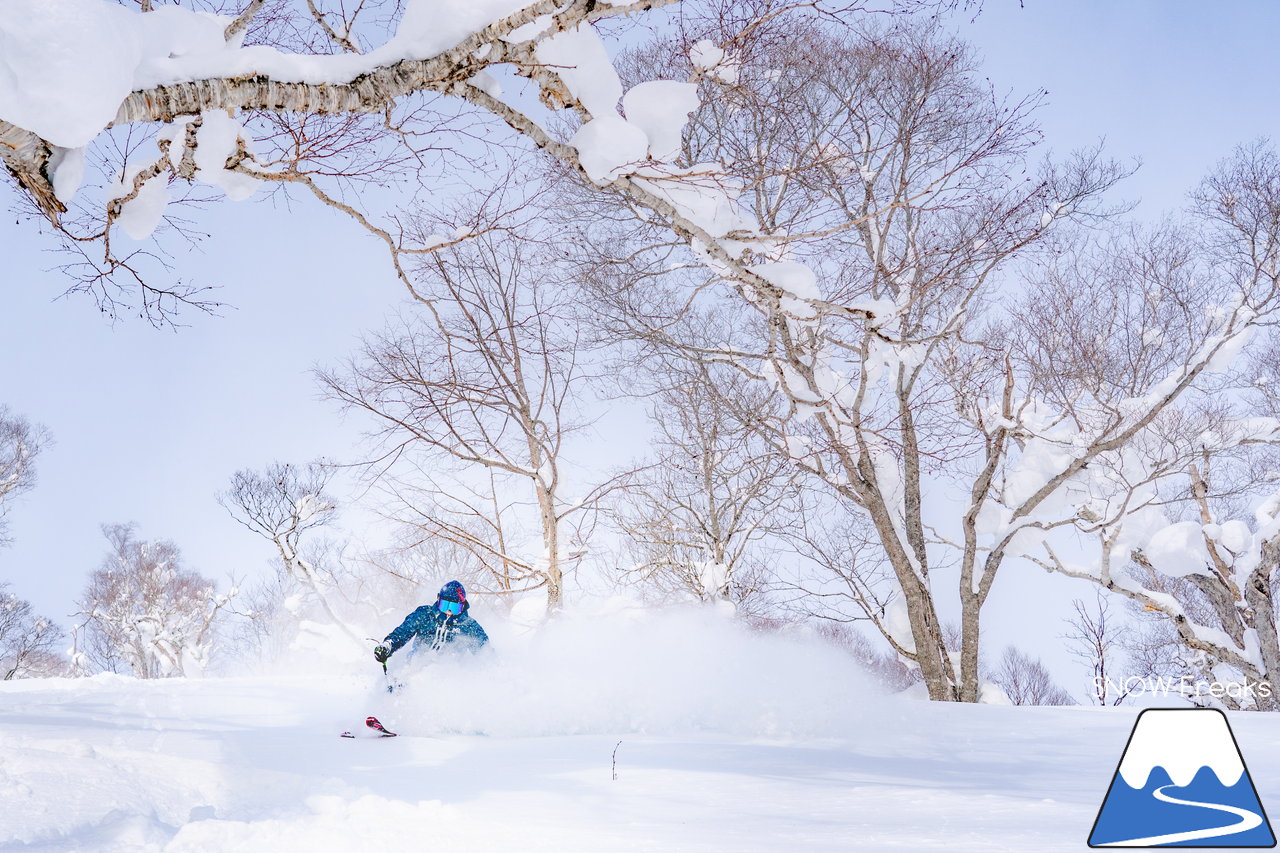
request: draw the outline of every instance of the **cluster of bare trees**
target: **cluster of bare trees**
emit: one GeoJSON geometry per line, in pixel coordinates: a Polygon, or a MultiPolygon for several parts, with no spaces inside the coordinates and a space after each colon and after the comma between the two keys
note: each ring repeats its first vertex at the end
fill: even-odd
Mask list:
{"type": "MultiPolygon", "coordinates": [[[[62,629],[48,618],[36,615],[32,605],[9,590],[10,582],[0,580],[0,680],[19,678],[60,675],[66,670],[66,662],[58,645],[64,635],[62,629]]],[[[0,548],[10,543],[6,515],[14,499],[35,486],[35,458],[50,441],[47,430],[10,411],[7,407],[0,405],[0,548]]]]}
{"type": "MultiPolygon", "coordinates": [[[[146,542],[138,539],[133,525],[107,525],[103,530],[112,550],[100,569],[92,574],[79,602],[70,661],[63,655],[66,632],[50,618],[37,615],[31,603],[9,591],[9,582],[0,582],[0,680],[82,674],[93,670],[128,671],[145,678],[192,674],[205,668],[218,637],[216,623],[231,596],[217,594],[212,582],[183,567],[177,546],[167,541],[146,542]]],[[[7,544],[4,514],[14,498],[35,486],[35,458],[50,442],[48,431],[0,406],[0,545],[7,544]]]]}
{"type": "MultiPolygon", "coordinates": [[[[1034,97],[1004,98],[984,80],[972,50],[931,19],[858,16],[853,8],[764,0],[686,5],[677,23],[610,63],[598,38],[616,20],[666,3],[547,2],[493,20],[427,58],[400,58],[324,86],[270,76],[178,80],[130,94],[107,135],[115,139],[156,122],[161,158],[132,176],[135,197],[153,179],[188,185],[236,177],[306,190],[382,240],[412,307],[321,381],[330,397],[376,423],[368,466],[410,548],[461,562],[487,590],[507,594],[542,588],[554,610],[602,515],[624,541],[624,572],[658,590],[750,606],[770,595],[833,622],[862,622],[936,700],[979,701],[983,691],[984,610],[998,578],[1041,569],[1084,580],[1132,602],[1164,631],[1151,654],[1207,676],[1269,683],[1280,671],[1274,592],[1280,561],[1276,321],[1280,314],[1280,159],[1266,142],[1242,147],[1211,171],[1181,214],[1151,226],[1134,225],[1108,196],[1130,169],[1091,149],[1056,160],[1039,156],[1034,97]],[[614,477],[579,477],[572,439],[589,422],[595,374],[607,350],[624,387],[651,397],[657,461],[614,477]],[[375,213],[357,191],[363,184],[433,174],[473,175],[482,186],[460,207],[410,193],[395,213],[375,213]],[[237,146],[213,168],[200,157],[201,123],[238,110],[237,146]],[[535,178],[511,168],[506,146],[536,148],[535,178]],[[690,114],[686,123],[653,106],[654,81],[690,114]],[[470,133],[501,123],[512,132],[477,147],[470,133]]],[[[88,264],[79,284],[109,303],[131,279],[155,318],[191,294],[153,285],[109,241],[129,194],[76,220],[49,183],[54,147],[28,130],[0,123],[0,150],[26,197],[88,264]]],[[[299,536],[331,515],[322,475],[278,469],[238,476],[227,505],[242,522],[274,543],[285,568],[325,602],[333,589],[299,550],[299,536]]],[[[233,34],[312,55],[363,54],[387,39],[400,4],[363,3],[356,9],[248,3],[233,34]]],[[[996,676],[1014,701],[1057,701],[1036,662],[1010,651],[996,676]]],[[[1076,640],[1096,668],[1112,653],[1084,611],[1076,640]]]]}
{"type": "Polygon", "coordinates": [[[8,591],[9,583],[0,583],[0,680],[61,675],[66,671],[66,661],[60,653],[59,643],[65,636],[61,628],[48,618],[36,615],[31,604],[8,591]]]}

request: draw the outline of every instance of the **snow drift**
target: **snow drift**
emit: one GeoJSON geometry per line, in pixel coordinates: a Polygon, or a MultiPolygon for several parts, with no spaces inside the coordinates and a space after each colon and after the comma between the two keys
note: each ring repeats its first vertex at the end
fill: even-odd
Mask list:
{"type": "Polygon", "coordinates": [[[877,690],[850,656],[809,635],[755,632],[715,608],[688,607],[653,610],[615,601],[593,611],[568,613],[532,630],[522,630],[518,624],[482,620],[494,639],[489,648],[476,655],[448,655],[433,660],[427,652],[411,660],[404,652],[392,659],[391,674],[404,685],[391,697],[382,688],[382,675],[372,660],[368,662],[370,689],[377,713],[392,727],[409,734],[478,733],[511,737],[608,733],[676,734],[697,731],[766,736],[836,736],[849,733],[866,713],[877,690]]]}

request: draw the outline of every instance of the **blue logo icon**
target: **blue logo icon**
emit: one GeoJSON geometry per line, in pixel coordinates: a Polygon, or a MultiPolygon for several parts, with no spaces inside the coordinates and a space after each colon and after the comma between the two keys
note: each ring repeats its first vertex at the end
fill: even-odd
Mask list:
{"type": "Polygon", "coordinates": [[[1089,838],[1090,848],[1134,847],[1271,848],[1277,843],[1224,713],[1209,709],[1146,709],[1139,714],[1089,838]]]}

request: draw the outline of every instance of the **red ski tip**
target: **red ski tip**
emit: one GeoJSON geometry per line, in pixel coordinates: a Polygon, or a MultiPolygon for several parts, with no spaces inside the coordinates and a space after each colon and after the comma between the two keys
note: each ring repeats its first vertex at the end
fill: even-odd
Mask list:
{"type": "Polygon", "coordinates": [[[366,725],[371,728],[379,732],[385,737],[393,737],[398,735],[385,728],[381,722],[375,716],[369,716],[366,720],[366,725]]]}

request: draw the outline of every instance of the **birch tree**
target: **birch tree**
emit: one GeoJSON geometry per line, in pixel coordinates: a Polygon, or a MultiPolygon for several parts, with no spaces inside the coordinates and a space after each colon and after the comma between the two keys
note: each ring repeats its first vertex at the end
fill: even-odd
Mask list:
{"type": "Polygon", "coordinates": [[[347,215],[387,247],[394,270],[409,285],[403,262],[435,249],[434,235],[420,234],[396,212],[467,185],[461,175],[494,171],[496,151],[513,143],[498,131],[502,123],[576,161],[574,150],[502,98],[499,78],[533,81],[519,97],[559,110],[580,104],[568,81],[604,80],[585,88],[608,96],[608,59],[592,25],[657,8],[675,0],[645,0],[615,4],[584,0],[480,0],[441,16],[431,2],[380,0],[355,5],[288,0],[203,3],[217,17],[172,4],[93,0],[21,1],[0,10],[0,30],[8,43],[34,46],[8,55],[13,96],[0,105],[0,155],[19,192],[21,214],[50,228],[65,252],[69,289],[88,293],[113,317],[131,311],[163,324],[184,307],[216,308],[208,289],[175,272],[172,257],[197,234],[184,203],[246,198],[263,189],[297,190],[347,215]]]}
{"type": "MultiPolygon", "coordinates": [[[[684,61],[703,74],[704,87],[727,89],[722,98],[707,97],[686,131],[682,161],[726,163],[743,211],[733,235],[747,241],[751,251],[724,255],[702,245],[704,230],[695,244],[715,278],[684,270],[685,290],[668,283],[672,296],[655,315],[629,279],[650,280],[672,252],[654,221],[647,253],[604,217],[583,227],[584,239],[606,259],[589,268],[616,323],[651,349],[665,349],[698,361],[729,364],[773,390],[778,406],[766,412],[738,412],[809,478],[869,524],[889,575],[887,591],[875,592],[846,571],[837,579],[865,614],[882,613],[891,599],[902,607],[902,619],[874,619],[887,641],[919,670],[932,698],[976,701],[979,695],[979,615],[1003,556],[981,566],[978,536],[961,537],[991,490],[987,435],[957,417],[974,362],[999,357],[983,314],[1013,262],[1050,246],[1054,233],[1110,215],[1099,197],[1125,173],[1094,151],[1036,168],[1029,160],[1038,134],[1029,116],[1035,101],[1003,101],[979,80],[970,49],[931,26],[916,24],[832,34],[813,24],[802,42],[790,42],[763,28],[733,59],[694,49],[684,61]],[[740,301],[736,334],[714,343],[688,334],[699,308],[692,295],[721,283],[740,301]],[[938,560],[960,562],[961,648],[947,647],[929,568],[938,560]],[[946,493],[947,501],[926,502],[929,492],[946,493]]],[[[639,68],[673,61],[685,48],[664,41],[636,60],[639,68]]]]}
{"type": "Polygon", "coordinates": [[[545,261],[537,244],[491,232],[431,256],[414,285],[427,303],[366,340],[359,354],[338,370],[318,374],[327,393],[346,407],[373,415],[380,459],[390,468],[402,457],[419,475],[395,489],[408,511],[400,516],[427,531],[480,550],[498,578],[510,578],[522,588],[545,588],[549,611],[561,607],[565,572],[574,558],[566,553],[568,527],[595,499],[597,489],[569,500],[565,477],[566,441],[584,423],[575,409],[589,375],[581,362],[582,338],[571,314],[572,294],[545,261]],[[531,506],[540,552],[520,554],[518,543],[507,540],[509,505],[522,502],[531,506]],[[467,518],[490,526],[480,537],[448,517],[451,506],[467,518]],[[443,487],[438,469],[441,460],[460,474],[454,485],[443,487]],[[410,492],[427,482],[431,503],[447,512],[433,512],[410,492]]]}
{"type": "MultiPolygon", "coordinates": [[[[1148,505],[1143,490],[1170,476],[1202,477],[1187,466],[1272,437],[1272,422],[1241,418],[1205,402],[1246,337],[1275,318],[1273,153],[1265,146],[1246,147],[1208,179],[1193,201],[1190,224],[1100,232],[1097,226],[1118,212],[1099,207],[1099,196],[1124,174],[1093,151],[1044,167],[1037,182],[1021,180],[1034,130],[1022,106],[982,98],[963,48],[924,28],[902,28],[827,44],[843,61],[806,62],[817,51],[811,39],[790,76],[786,48],[737,63],[734,91],[754,90],[720,118],[715,101],[695,116],[686,139],[688,161],[717,158],[731,162],[742,185],[755,188],[756,234],[780,220],[786,255],[747,270],[775,284],[774,300],[728,263],[716,268],[759,315],[759,325],[714,347],[689,336],[669,312],[647,319],[621,276],[602,262],[600,292],[638,339],[700,359],[731,363],[771,385],[786,404],[786,417],[761,419],[760,429],[805,470],[866,516],[888,563],[907,626],[880,622],[888,641],[919,668],[933,698],[975,701],[980,693],[981,613],[1004,563],[1037,560],[1064,571],[1055,551],[1033,555],[1056,530],[1108,531],[1148,505]],[[929,567],[942,559],[959,566],[960,648],[949,648],[939,622],[929,567]],[[991,305],[1014,272],[1025,273],[1024,299],[991,305]],[[833,134],[834,114],[862,133],[833,134]],[[785,97],[766,97],[780,81],[789,81],[785,97]],[[839,86],[824,84],[834,67],[842,75],[839,86]],[[802,180],[809,169],[827,179],[802,180]],[[704,121],[716,131],[698,135],[704,121]]],[[[635,245],[617,261],[637,267],[635,245]]],[[[1265,551],[1245,565],[1267,565],[1265,551]]],[[[655,257],[670,250],[654,240],[655,257]]]]}
{"type": "MultiPolygon", "coordinates": [[[[649,416],[657,434],[653,443],[658,458],[632,475],[618,494],[613,515],[636,560],[626,570],[633,580],[661,593],[691,595],[700,601],[728,601],[745,614],[758,609],[766,591],[777,583],[781,535],[794,524],[802,506],[794,467],[718,404],[718,392],[709,387],[710,377],[673,371],[662,374],[669,386],[655,395],[649,416]]],[[[749,386],[740,390],[761,405],[768,405],[763,395],[749,386]]]]}
{"type": "MultiPolygon", "coordinates": [[[[1169,224],[1141,237],[1129,236],[1086,264],[1052,271],[1038,297],[1075,300],[1046,328],[1020,323],[1021,345],[1013,350],[1032,370],[1040,411],[1018,418],[1030,427],[1021,463],[999,486],[995,497],[1004,510],[1023,505],[1000,525],[1009,537],[1034,527],[1036,535],[1018,546],[1048,569],[1095,582],[1153,612],[1165,614],[1186,646],[1203,656],[1203,669],[1221,680],[1272,681],[1280,670],[1274,588],[1280,557],[1280,512],[1273,478],[1258,478],[1249,461],[1259,447],[1269,455],[1280,440],[1280,419],[1256,415],[1256,380],[1243,372],[1245,347],[1258,329],[1274,324],[1280,303],[1280,159],[1268,144],[1244,145],[1218,166],[1193,194],[1185,225],[1169,224]],[[1096,543],[1092,559],[1084,561],[1065,555],[1044,532],[1062,524],[1096,543]],[[1027,473],[1026,453],[1035,445],[1060,460],[1052,477],[1027,473]],[[1035,518],[1037,503],[1055,506],[1056,519],[1035,518]]],[[[1023,312],[1039,320],[1029,300],[1023,312]]]]}

